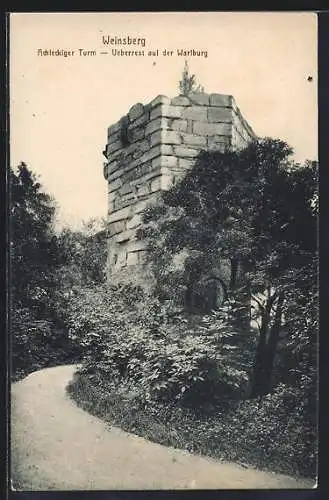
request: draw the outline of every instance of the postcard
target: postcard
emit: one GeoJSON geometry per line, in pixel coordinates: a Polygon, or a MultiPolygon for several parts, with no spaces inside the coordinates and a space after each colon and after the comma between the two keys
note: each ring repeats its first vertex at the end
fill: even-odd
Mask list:
{"type": "Polygon", "coordinates": [[[317,244],[318,180],[317,133],[317,16],[309,12],[75,12],[21,13],[9,13],[10,166],[9,171],[10,212],[11,424],[10,480],[13,491],[134,490],[311,489],[317,487],[318,333],[317,244]]]}

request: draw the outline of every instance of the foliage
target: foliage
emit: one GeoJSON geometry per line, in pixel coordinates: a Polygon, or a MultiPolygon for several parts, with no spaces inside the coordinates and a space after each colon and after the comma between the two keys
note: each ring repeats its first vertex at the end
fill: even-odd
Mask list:
{"type": "Polygon", "coordinates": [[[55,203],[51,196],[44,192],[36,176],[23,162],[15,169],[10,169],[9,175],[10,201],[10,230],[9,234],[10,246],[10,322],[12,357],[12,374],[14,378],[25,374],[36,369],[74,359],[72,347],[66,335],[66,331],[58,315],[56,293],[58,286],[58,272],[61,261],[59,249],[59,243],[53,225],[55,213],[55,203]]]}
{"type": "Polygon", "coordinates": [[[80,285],[84,286],[88,285],[104,283],[106,272],[106,257],[107,253],[106,236],[106,223],[104,219],[92,218],[83,223],[81,229],[72,229],[68,227],[63,228],[58,235],[58,241],[61,259],[60,278],[62,286],[68,288],[75,285],[80,285]]]}
{"type": "Polygon", "coordinates": [[[68,314],[70,338],[81,346],[85,362],[83,370],[89,372],[98,372],[106,379],[115,379],[123,381],[139,393],[141,398],[146,401],[157,400],[163,401],[174,400],[181,401],[185,404],[199,404],[211,401],[220,397],[232,397],[244,390],[248,381],[248,367],[239,363],[237,340],[238,334],[229,325],[223,313],[216,313],[203,319],[202,324],[197,324],[187,317],[171,310],[170,305],[162,304],[156,299],[151,297],[141,297],[142,291],[125,287],[112,287],[112,289],[93,288],[80,291],[75,297],[71,297],[68,314]]]}
{"type": "Polygon", "coordinates": [[[190,75],[188,64],[186,60],[185,63],[184,69],[182,75],[182,79],[179,83],[179,90],[181,95],[186,95],[186,96],[194,92],[204,92],[204,88],[196,83],[196,78],[194,74],[190,75]]]}
{"type": "Polygon", "coordinates": [[[27,308],[16,307],[12,311],[11,320],[12,344],[12,376],[13,380],[20,379],[29,373],[45,367],[54,366],[67,362],[71,362],[75,357],[75,345],[69,342],[64,333],[51,319],[39,318],[35,314],[31,309],[27,308]]]}
{"type": "MultiPolygon", "coordinates": [[[[149,238],[149,264],[157,282],[157,295],[161,298],[176,296],[178,301],[197,283],[201,283],[202,277],[224,262],[237,263],[240,269],[240,294],[253,297],[253,320],[259,320],[259,341],[255,360],[253,391],[254,396],[267,393],[273,385],[272,373],[280,337],[283,331],[283,320],[285,311],[300,310],[296,298],[289,290],[297,288],[300,296],[306,295],[309,284],[302,278],[308,268],[313,265],[316,254],[316,240],[317,222],[314,202],[317,188],[317,165],[313,162],[307,162],[303,165],[295,165],[290,158],[292,150],[285,142],[272,139],[262,139],[253,142],[242,151],[214,152],[201,152],[192,170],[175,186],[163,195],[163,205],[148,210],[144,216],[144,225],[138,235],[149,238]]],[[[231,280],[231,294],[237,294],[236,284],[231,280]]]]}
{"type": "Polygon", "coordinates": [[[58,263],[57,242],[53,227],[53,222],[55,211],[55,204],[51,196],[44,192],[41,185],[32,171],[28,169],[25,163],[21,163],[16,170],[10,169],[9,185],[10,189],[10,229],[9,233],[10,239],[10,273],[12,297],[16,304],[39,309],[40,313],[46,309],[49,293],[54,283],[54,272],[58,263]]]}
{"type": "Polygon", "coordinates": [[[316,473],[315,466],[316,442],[315,431],[305,435],[305,410],[300,405],[300,396],[284,385],[280,385],[273,393],[262,398],[238,402],[234,401],[223,402],[211,407],[204,405],[198,409],[183,407],[178,401],[160,402],[141,400],[139,391],[133,392],[127,384],[114,380],[104,379],[97,371],[96,374],[84,373],[77,374],[68,387],[69,394],[82,408],[112,424],[155,442],[224,460],[239,462],[260,468],[292,475],[299,475],[314,478],[316,473]]]}

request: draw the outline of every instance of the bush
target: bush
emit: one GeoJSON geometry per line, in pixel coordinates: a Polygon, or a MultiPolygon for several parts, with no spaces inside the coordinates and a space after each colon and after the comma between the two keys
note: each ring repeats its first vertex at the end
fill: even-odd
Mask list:
{"type": "Polygon", "coordinates": [[[269,395],[251,400],[244,399],[248,387],[248,376],[252,364],[255,344],[249,331],[239,331],[229,318],[230,305],[208,316],[186,315],[175,309],[170,301],[161,303],[153,297],[149,297],[136,287],[118,286],[105,289],[101,287],[73,290],[67,313],[70,337],[81,350],[84,362],[69,390],[82,407],[120,427],[160,443],[223,459],[242,462],[283,473],[310,476],[315,476],[315,447],[316,439],[314,406],[306,396],[305,381],[300,380],[300,387],[279,383],[269,395]]]}
{"type": "Polygon", "coordinates": [[[17,380],[32,372],[42,368],[70,362],[75,359],[74,347],[52,321],[47,319],[40,319],[31,309],[22,307],[12,307],[11,312],[10,319],[12,363],[11,370],[13,380],[17,380]]]}
{"type": "Polygon", "coordinates": [[[79,344],[85,360],[82,371],[92,373],[98,372],[104,380],[113,379],[125,381],[131,390],[138,391],[140,398],[145,401],[180,401],[186,404],[199,404],[214,400],[214,398],[233,397],[240,391],[245,389],[248,379],[247,371],[238,367],[235,361],[238,348],[234,343],[236,333],[229,326],[219,312],[200,320],[192,321],[182,314],[173,311],[170,304],[162,304],[155,298],[145,297],[141,300],[142,291],[129,287],[113,287],[107,290],[100,288],[85,289],[72,298],[69,313],[69,330],[70,338],[79,344]]]}
{"type": "Polygon", "coordinates": [[[138,391],[133,391],[125,381],[105,380],[97,374],[79,373],[68,386],[68,391],[78,404],[84,409],[114,425],[155,442],[224,460],[246,463],[264,470],[269,470],[290,475],[297,475],[314,478],[316,473],[315,446],[315,437],[307,438],[308,430],[300,403],[299,394],[293,395],[290,388],[279,386],[274,393],[258,400],[228,401],[224,404],[219,404],[209,412],[207,407],[193,408],[186,408],[176,401],[164,402],[142,401],[138,391]]]}

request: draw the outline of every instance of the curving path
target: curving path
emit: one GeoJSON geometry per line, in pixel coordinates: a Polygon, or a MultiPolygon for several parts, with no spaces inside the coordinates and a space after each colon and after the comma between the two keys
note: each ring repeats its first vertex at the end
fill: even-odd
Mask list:
{"type": "Polygon", "coordinates": [[[156,444],[108,425],[79,408],[75,404],[66,394],[65,387],[74,374],[75,366],[71,365],[45,369],[31,374],[23,380],[12,385],[11,402],[12,482],[16,489],[28,491],[52,490],[189,489],[308,488],[314,487],[312,482],[305,480],[298,480],[285,476],[244,468],[235,464],[220,462],[156,444]]]}

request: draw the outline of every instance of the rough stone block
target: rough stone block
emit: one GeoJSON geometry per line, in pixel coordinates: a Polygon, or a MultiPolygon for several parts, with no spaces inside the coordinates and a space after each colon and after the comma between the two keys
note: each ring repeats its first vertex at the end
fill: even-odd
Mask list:
{"type": "Polygon", "coordinates": [[[196,157],[199,153],[200,151],[199,149],[189,148],[182,146],[174,146],[174,153],[179,157],[183,157],[192,158],[196,157]]]}
{"type": "Polygon", "coordinates": [[[159,144],[155,145],[152,145],[151,149],[150,149],[144,153],[142,157],[140,158],[140,162],[147,162],[154,159],[156,157],[160,155],[161,155],[161,145],[159,144]]]}
{"type": "Polygon", "coordinates": [[[178,160],[178,165],[180,169],[185,171],[190,169],[194,166],[195,162],[195,160],[192,160],[180,158],[178,160]]]}
{"type": "Polygon", "coordinates": [[[152,148],[149,147],[149,148],[143,152],[142,156],[130,162],[131,163],[127,165],[127,171],[134,167],[139,166],[150,161],[155,157],[161,154],[160,151],[160,145],[156,146],[152,148]]]}
{"type": "Polygon", "coordinates": [[[129,182],[126,182],[119,190],[120,197],[121,196],[123,196],[127,194],[132,193],[132,187],[129,182]]]}
{"type": "Polygon", "coordinates": [[[130,127],[133,128],[139,126],[145,126],[148,120],[148,112],[145,111],[145,106],[144,109],[144,113],[143,115],[132,122],[130,123],[130,127]]]}
{"type": "Polygon", "coordinates": [[[130,240],[131,239],[135,236],[135,231],[133,230],[127,230],[116,234],[115,237],[115,241],[119,243],[130,240]]]}
{"type": "Polygon", "coordinates": [[[232,129],[232,125],[227,123],[211,123],[195,122],[193,125],[193,132],[196,134],[204,136],[223,135],[231,135],[232,129]]]}
{"type": "Polygon", "coordinates": [[[122,197],[118,196],[114,201],[114,211],[116,211],[129,206],[133,204],[135,199],[135,198],[132,194],[122,197]]]}
{"type": "Polygon", "coordinates": [[[157,193],[152,193],[147,200],[143,200],[136,203],[133,208],[132,214],[139,214],[148,206],[156,202],[157,200],[157,193]]]}
{"type": "Polygon", "coordinates": [[[144,108],[143,104],[139,103],[137,103],[131,107],[128,113],[129,120],[132,122],[133,121],[140,117],[144,114],[144,108]]]}
{"type": "Polygon", "coordinates": [[[205,106],[209,105],[209,95],[205,93],[201,92],[195,92],[197,93],[193,93],[189,94],[189,98],[191,103],[205,106]]]}
{"type": "Polygon", "coordinates": [[[120,130],[120,123],[118,122],[108,127],[107,132],[108,132],[107,135],[109,137],[114,134],[120,130]]]}
{"type": "Polygon", "coordinates": [[[183,143],[187,145],[205,147],[207,144],[207,138],[205,137],[200,136],[191,134],[182,134],[181,136],[183,140],[183,143]]]}
{"type": "Polygon", "coordinates": [[[107,144],[106,148],[106,152],[108,156],[117,151],[121,149],[122,147],[121,141],[118,140],[115,142],[107,144]]]}
{"type": "Polygon", "coordinates": [[[116,131],[118,132],[113,133],[109,136],[108,137],[108,144],[111,144],[117,141],[120,141],[120,131],[116,131]]]}
{"type": "Polygon", "coordinates": [[[118,196],[118,191],[114,191],[109,193],[108,194],[108,201],[109,203],[113,203],[118,196]]]}
{"type": "Polygon", "coordinates": [[[241,114],[238,108],[234,118],[234,123],[237,127],[241,135],[247,139],[248,141],[253,139],[257,137],[255,133],[248,123],[241,114]]]}
{"type": "Polygon", "coordinates": [[[225,152],[227,149],[227,145],[226,147],[225,143],[215,142],[217,143],[213,143],[209,144],[209,145],[207,149],[210,151],[216,151],[225,152]]]}
{"type": "Polygon", "coordinates": [[[134,209],[133,206],[128,206],[111,213],[108,217],[108,223],[110,223],[124,220],[125,219],[129,218],[132,213],[134,213],[134,209]]]}
{"type": "Polygon", "coordinates": [[[126,225],[127,229],[132,229],[136,228],[140,226],[142,222],[142,217],[139,213],[138,215],[134,215],[131,219],[127,221],[126,225]]]}
{"type": "Polygon", "coordinates": [[[145,131],[143,127],[136,127],[130,131],[130,136],[132,141],[135,142],[139,141],[143,139],[145,134],[145,131]]]}
{"type": "Polygon", "coordinates": [[[161,177],[161,189],[164,190],[168,190],[174,185],[174,181],[173,176],[164,174],[161,177]]]}
{"type": "Polygon", "coordinates": [[[120,178],[117,179],[108,183],[108,192],[110,193],[117,190],[122,186],[122,182],[120,178]]]}
{"type": "Polygon", "coordinates": [[[138,263],[141,264],[145,264],[146,262],[147,255],[147,251],[145,250],[141,250],[137,252],[134,253],[137,255],[138,255],[138,263]]]}
{"type": "Polygon", "coordinates": [[[169,144],[162,144],[160,148],[161,152],[161,155],[172,155],[173,153],[173,146],[169,144]]]}
{"type": "Polygon", "coordinates": [[[174,156],[167,156],[163,155],[163,156],[155,158],[156,159],[152,160],[152,168],[165,167],[173,167],[177,166],[177,158],[174,156]]]}
{"type": "Polygon", "coordinates": [[[139,176],[139,177],[131,181],[130,180],[130,184],[135,188],[138,189],[138,187],[147,183],[152,179],[153,179],[158,176],[161,175],[161,169],[162,168],[159,167],[152,169],[147,173],[144,175],[139,176]]]}
{"type": "Polygon", "coordinates": [[[236,149],[240,149],[245,147],[246,146],[247,146],[250,141],[249,137],[248,139],[247,139],[237,132],[235,128],[234,128],[232,136],[232,147],[236,149]]]}
{"type": "Polygon", "coordinates": [[[137,193],[139,197],[141,196],[145,196],[149,194],[150,192],[150,187],[148,183],[146,182],[147,183],[142,183],[137,185],[137,193]]]}
{"type": "Polygon", "coordinates": [[[168,119],[167,119],[163,117],[159,116],[148,123],[145,128],[145,136],[147,136],[160,129],[166,129],[168,126],[168,119]]]}
{"type": "Polygon", "coordinates": [[[188,122],[187,131],[188,134],[192,134],[193,132],[193,121],[189,119],[186,121],[188,122]]]}
{"type": "Polygon", "coordinates": [[[188,97],[183,95],[181,95],[174,97],[171,101],[171,105],[185,106],[189,106],[190,105],[190,101],[188,97]]]}
{"type": "Polygon", "coordinates": [[[114,162],[109,163],[108,168],[108,178],[112,179],[113,177],[113,173],[121,170],[123,166],[123,163],[118,161],[114,161],[114,162]]]}
{"type": "Polygon", "coordinates": [[[145,240],[132,240],[127,243],[127,252],[137,252],[145,249],[147,244],[145,240]]]}
{"type": "Polygon", "coordinates": [[[154,108],[162,104],[170,104],[170,99],[166,96],[162,95],[158,95],[156,98],[151,101],[148,105],[150,109],[154,108]]]}
{"type": "Polygon", "coordinates": [[[211,107],[207,109],[208,113],[208,121],[211,122],[232,122],[233,120],[232,113],[232,109],[231,108],[219,107],[211,107]]]}
{"type": "Polygon", "coordinates": [[[177,131],[165,130],[159,130],[155,132],[150,136],[151,146],[154,146],[158,144],[181,144],[181,139],[179,134],[177,131]]]}
{"type": "Polygon", "coordinates": [[[108,224],[108,231],[110,236],[112,236],[118,233],[122,232],[126,230],[126,224],[128,224],[126,220],[122,220],[122,221],[115,222],[110,224],[108,224]]]}
{"type": "Polygon", "coordinates": [[[118,252],[117,257],[116,268],[118,268],[126,266],[126,260],[127,256],[126,252],[122,249],[122,250],[118,252]]]}
{"type": "Polygon", "coordinates": [[[188,124],[187,120],[177,119],[172,119],[168,124],[169,129],[176,131],[188,132],[187,131],[187,124],[188,124]]]}
{"type": "Polygon", "coordinates": [[[144,140],[135,145],[137,146],[136,147],[133,153],[133,158],[135,159],[139,158],[150,148],[149,144],[147,140],[144,140]]]}
{"type": "Polygon", "coordinates": [[[166,105],[165,104],[161,106],[157,106],[156,108],[152,109],[150,116],[151,120],[153,119],[161,116],[169,118],[180,118],[182,113],[185,108],[185,107],[180,106],[176,106],[166,105]]]}
{"type": "Polygon", "coordinates": [[[234,114],[235,120],[239,122],[247,133],[249,135],[250,139],[253,139],[257,137],[257,135],[249,124],[243,116],[240,110],[237,106],[235,102],[234,98],[232,98],[234,114]]]}
{"type": "Polygon", "coordinates": [[[108,163],[103,163],[103,175],[106,180],[107,180],[108,176],[108,163]]]}
{"type": "Polygon", "coordinates": [[[155,192],[160,190],[162,188],[161,177],[160,175],[159,177],[157,177],[151,181],[151,192],[155,192]]]}
{"type": "Polygon", "coordinates": [[[189,119],[199,121],[207,121],[207,107],[199,106],[190,106],[192,107],[185,108],[182,113],[182,118],[187,119],[189,119]]]}
{"type": "Polygon", "coordinates": [[[109,182],[112,183],[113,181],[118,179],[122,177],[124,172],[124,165],[120,165],[120,168],[118,168],[113,172],[109,174],[109,182]]]}
{"type": "Polygon", "coordinates": [[[138,264],[138,252],[129,252],[127,255],[127,262],[126,260],[127,266],[130,266],[138,264]]]}
{"type": "Polygon", "coordinates": [[[122,178],[124,182],[128,182],[132,185],[135,185],[143,181],[144,177],[150,175],[154,175],[151,161],[148,162],[140,165],[135,168],[124,174],[122,178]]]}
{"type": "Polygon", "coordinates": [[[115,179],[119,177],[126,176],[129,172],[133,170],[137,167],[139,167],[145,163],[149,163],[153,159],[161,155],[161,149],[160,144],[142,154],[141,158],[134,159],[128,162],[123,163],[116,171],[109,175],[110,182],[115,179]]]}
{"type": "Polygon", "coordinates": [[[214,136],[208,138],[208,149],[213,150],[221,150],[221,151],[225,150],[225,148],[229,147],[230,143],[231,142],[229,137],[225,136],[214,136]]]}
{"type": "Polygon", "coordinates": [[[231,107],[233,106],[233,98],[231,95],[217,94],[210,94],[210,105],[212,106],[231,107]]]}

